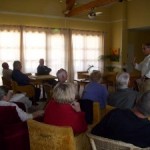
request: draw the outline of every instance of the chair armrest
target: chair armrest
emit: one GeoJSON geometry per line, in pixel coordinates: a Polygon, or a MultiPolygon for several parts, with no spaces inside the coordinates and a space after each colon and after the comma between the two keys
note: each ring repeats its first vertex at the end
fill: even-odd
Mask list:
{"type": "Polygon", "coordinates": [[[90,141],[86,134],[86,132],[82,133],[77,135],[75,135],[74,139],[75,137],[76,150],[92,150],[90,143],[90,141]]]}

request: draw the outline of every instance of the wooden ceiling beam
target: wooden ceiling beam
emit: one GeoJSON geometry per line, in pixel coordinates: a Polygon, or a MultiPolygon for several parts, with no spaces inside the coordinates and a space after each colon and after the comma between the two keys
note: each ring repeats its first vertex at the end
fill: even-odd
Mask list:
{"type": "MultiPolygon", "coordinates": [[[[70,9],[68,12],[67,14],[66,12],[66,16],[69,17],[80,14],[91,9],[92,8],[103,6],[105,6],[121,1],[119,0],[95,0],[93,1],[92,1],[88,3],[75,8],[70,9]]],[[[72,1],[74,0],[70,0],[72,1]]]]}
{"type": "Polygon", "coordinates": [[[66,11],[65,9],[64,14],[68,14],[72,9],[75,4],[76,0],[66,0],[66,11]]]}

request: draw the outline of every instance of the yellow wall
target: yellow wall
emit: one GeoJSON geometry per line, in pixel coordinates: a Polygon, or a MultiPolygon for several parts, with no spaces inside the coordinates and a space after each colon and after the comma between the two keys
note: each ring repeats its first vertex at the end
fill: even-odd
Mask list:
{"type": "Polygon", "coordinates": [[[150,26],[150,0],[131,0],[133,1],[129,1],[128,4],[128,27],[129,29],[134,28],[145,27],[150,26]]]}

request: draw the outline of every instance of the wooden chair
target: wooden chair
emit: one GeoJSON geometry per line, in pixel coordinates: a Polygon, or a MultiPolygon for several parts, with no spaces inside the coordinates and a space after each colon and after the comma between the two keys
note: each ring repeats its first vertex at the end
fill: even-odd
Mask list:
{"type": "Polygon", "coordinates": [[[45,94],[46,92],[47,100],[50,100],[52,97],[53,92],[53,88],[52,85],[48,84],[44,83],[46,84],[43,84],[43,87],[45,94]]]}
{"type": "MultiPolygon", "coordinates": [[[[87,133],[88,138],[89,137],[91,145],[93,150],[141,150],[141,149],[143,150],[143,148],[142,148],[135,146],[132,144],[127,143],[120,141],[110,139],[99,136],[94,135],[90,133],[87,133]]],[[[147,149],[147,150],[150,148],[145,148],[145,150],[147,149]]]]}
{"type": "Polygon", "coordinates": [[[33,120],[28,120],[27,122],[28,126],[30,143],[30,150],[91,150],[91,147],[90,142],[88,138],[85,133],[74,136],[73,131],[71,127],[63,127],[51,125],[40,122],[33,120]]]}
{"type": "Polygon", "coordinates": [[[85,114],[85,118],[88,124],[90,124],[89,127],[90,128],[91,128],[96,124],[110,111],[116,107],[109,106],[111,105],[106,105],[106,107],[104,108],[100,108],[100,106],[99,102],[95,102],[91,100],[85,99],[83,100],[78,101],[80,102],[80,105],[83,112],[84,110],[85,114]]]}
{"type": "Polygon", "coordinates": [[[27,85],[23,86],[17,85],[19,84],[15,81],[14,80],[10,81],[12,82],[12,88],[14,93],[18,93],[18,92],[22,93],[26,93],[26,95],[30,98],[35,98],[35,90],[33,85],[27,85]]]}
{"type": "Polygon", "coordinates": [[[3,77],[1,77],[2,79],[2,83],[4,87],[5,85],[8,89],[9,90],[10,90],[12,89],[12,85],[11,80],[9,80],[3,77]]]}

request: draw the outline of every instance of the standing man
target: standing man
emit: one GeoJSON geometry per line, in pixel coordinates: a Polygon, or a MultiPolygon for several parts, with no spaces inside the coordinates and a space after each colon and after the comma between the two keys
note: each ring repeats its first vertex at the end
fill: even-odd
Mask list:
{"type": "Polygon", "coordinates": [[[144,60],[139,63],[140,64],[136,63],[136,62],[135,58],[133,63],[136,70],[141,71],[141,79],[137,81],[138,87],[139,85],[139,90],[142,92],[144,92],[148,90],[150,90],[150,43],[146,43],[142,45],[142,50],[145,56],[144,60]]]}
{"type": "Polygon", "coordinates": [[[37,75],[47,75],[51,72],[51,68],[48,68],[48,67],[44,65],[44,59],[40,59],[39,62],[39,66],[37,68],[37,75]]]}

